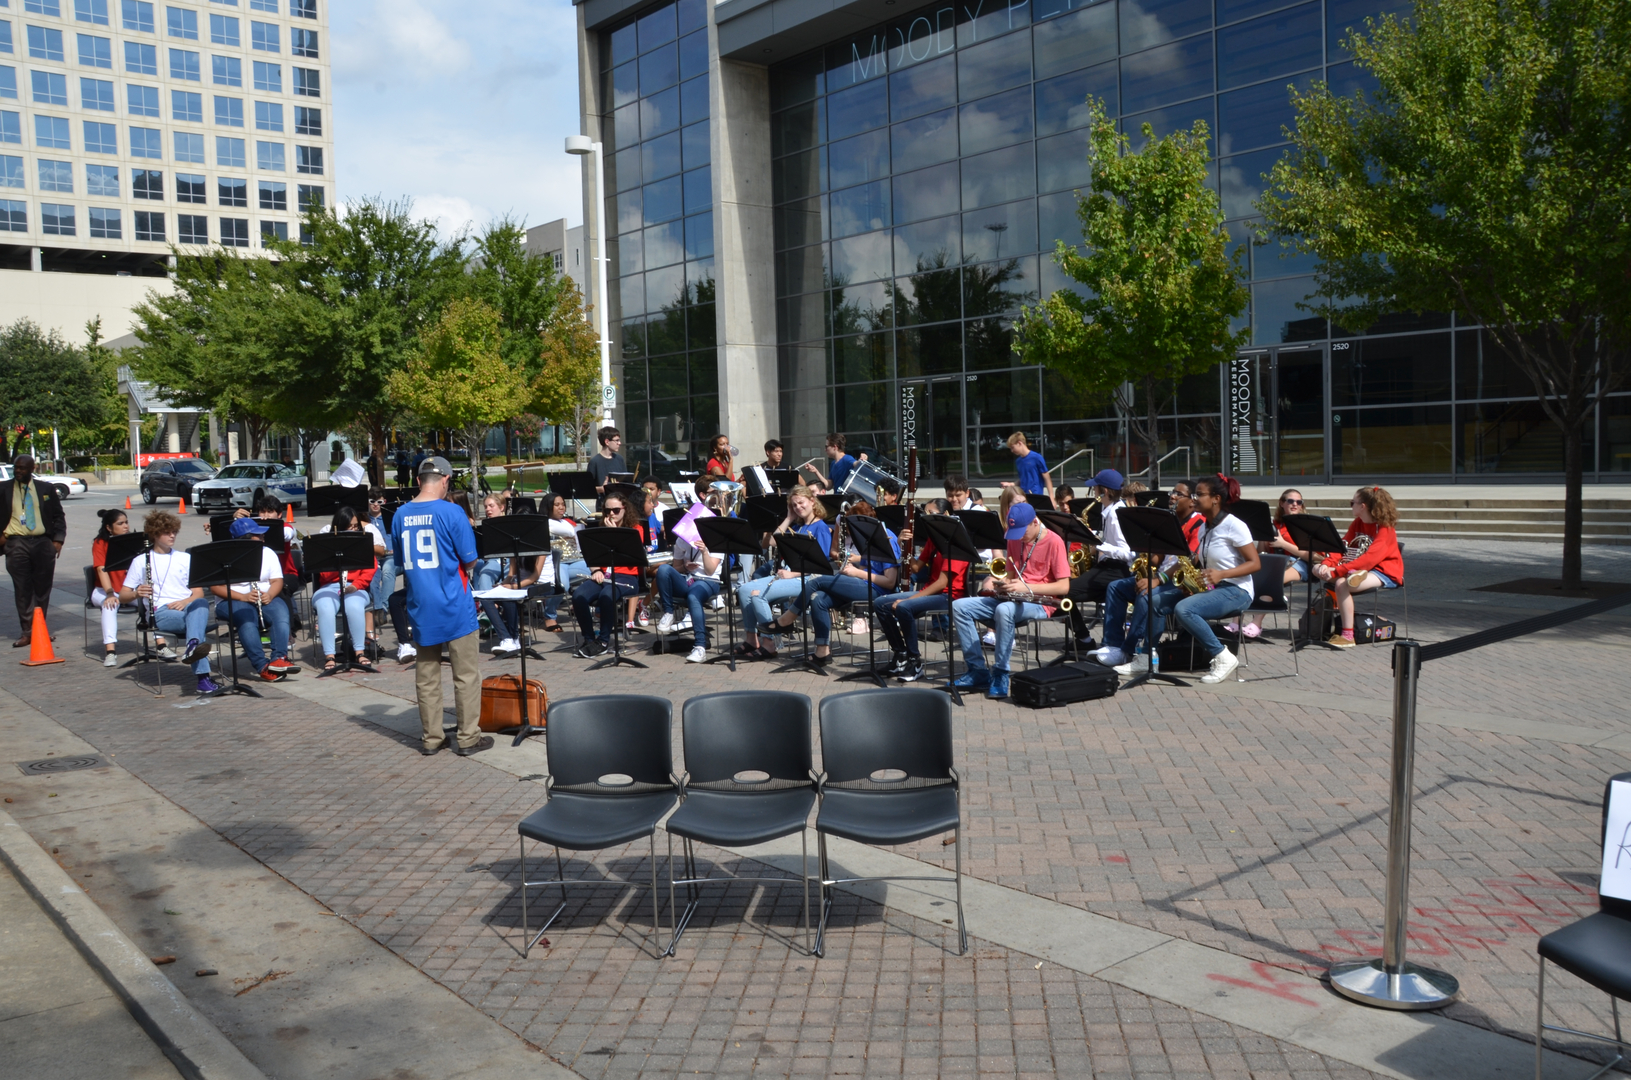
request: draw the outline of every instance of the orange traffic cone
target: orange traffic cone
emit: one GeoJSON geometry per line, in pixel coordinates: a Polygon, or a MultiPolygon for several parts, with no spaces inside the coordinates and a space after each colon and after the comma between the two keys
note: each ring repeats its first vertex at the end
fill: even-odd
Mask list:
{"type": "Polygon", "coordinates": [[[185,498],[181,498],[179,504],[178,515],[184,515],[188,514],[185,498]]]}
{"type": "Polygon", "coordinates": [[[292,504],[286,504],[285,511],[285,524],[292,525],[294,524],[294,517],[292,504]]]}
{"type": "Polygon", "coordinates": [[[124,509],[128,510],[132,508],[131,499],[129,496],[127,496],[124,505],[124,509]]]}
{"type": "Polygon", "coordinates": [[[36,606],[33,610],[29,659],[21,662],[24,666],[39,666],[66,662],[62,658],[55,657],[43,608],[36,606]]]}

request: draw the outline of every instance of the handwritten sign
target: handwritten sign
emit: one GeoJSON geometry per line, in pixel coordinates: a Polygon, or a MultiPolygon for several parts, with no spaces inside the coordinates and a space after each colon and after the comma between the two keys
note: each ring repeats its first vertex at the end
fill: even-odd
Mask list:
{"type": "Polygon", "coordinates": [[[1631,900],[1631,783],[1617,780],[1611,782],[1599,888],[1600,895],[1619,899],[1631,900]]]}

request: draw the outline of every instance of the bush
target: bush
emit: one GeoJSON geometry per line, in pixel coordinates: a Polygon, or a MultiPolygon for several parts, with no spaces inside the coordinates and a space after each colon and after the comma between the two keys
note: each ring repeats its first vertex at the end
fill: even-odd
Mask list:
{"type": "Polygon", "coordinates": [[[96,459],[90,456],[76,455],[66,455],[65,459],[69,472],[90,471],[95,467],[96,459]]]}

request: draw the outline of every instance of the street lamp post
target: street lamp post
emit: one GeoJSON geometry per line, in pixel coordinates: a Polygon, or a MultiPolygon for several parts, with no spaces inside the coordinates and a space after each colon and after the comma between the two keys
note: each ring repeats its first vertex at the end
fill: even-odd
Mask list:
{"type": "Polygon", "coordinates": [[[596,311],[601,354],[601,391],[603,423],[609,425],[612,419],[612,407],[605,390],[611,383],[606,241],[605,232],[605,197],[604,154],[603,144],[584,135],[572,135],[565,139],[565,152],[576,156],[593,155],[595,179],[595,234],[597,271],[594,304],[596,311]]]}

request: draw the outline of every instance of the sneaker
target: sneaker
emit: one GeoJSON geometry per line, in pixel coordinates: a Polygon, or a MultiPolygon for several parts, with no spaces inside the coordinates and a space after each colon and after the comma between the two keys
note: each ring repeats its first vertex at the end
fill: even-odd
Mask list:
{"type": "Polygon", "coordinates": [[[174,661],[179,659],[181,654],[179,653],[167,643],[156,648],[155,654],[160,660],[169,661],[174,661]]]}
{"type": "Polygon", "coordinates": [[[514,638],[505,638],[492,647],[491,652],[496,657],[505,657],[518,655],[521,649],[519,641],[514,638]]]}
{"type": "Polygon", "coordinates": [[[1010,672],[996,668],[992,673],[991,682],[988,691],[988,697],[992,699],[1005,699],[1009,697],[1010,683],[1010,672]]]}
{"type": "Polygon", "coordinates": [[[258,674],[258,678],[263,681],[272,682],[282,681],[287,677],[285,673],[276,670],[268,663],[258,674]]]}
{"type": "Polygon", "coordinates": [[[220,693],[223,688],[212,680],[209,675],[200,675],[197,681],[197,693],[201,696],[210,696],[220,693]]]}
{"type": "Polygon", "coordinates": [[[105,652],[103,663],[104,668],[114,668],[118,666],[118,662],[116,652],[105,652]]]}
{"type": "Polygon", "coordinates": [[[636,621],[632,619],[626,621],[625,627],[625,631],[631,633],[636,630],[636,621]]]}
{"type": "Polygon", "coordinates": [[[189,663],[194,663],[207,657],[210,651],[208,643],[199,639],[190,639],[187,643],[183,659],[189,663]]]}
{"type": "Polygon", "coordinates": [[[1092,658],[1101,665],[1114,668],[1127,663],[1129,656],[1121,649],[1110,646],[1104,646],[1091,654],[1092,658]]]}
{"type": "Polygon", "coordinates": [[[643,601],[637,605],[636,618],[636,622],[641,626],[647,626],[651,625],[651,619],[647,605],[643,601]]]}
{"type": "Polygon", "coordinates": [[[722,593],[714,596],[711,602],[711,606],[712,610],[723,610],[725,605],[725,599],[722,593]]]}
{"type": "Polygon", "coordinates": [[[1337,648],[1347,649],[1355,647],[1355,641],[1350,637],[1346,637],[1342,633],[1338,632],[1328,639],[1326,644],[1337,648]]]}
{"type": "Polygon", "coordinates": [[[924,664],[921,658],[909,657],[901,672],[897,676],[901,681],[909,683],[914,682],[922,678],[924,674],[924,664]]]}
{"type": "Polygon", "coordinates": [[[908,656],[903,652],[894,652],[892,656],[891,662],[885,673],[890,676],[898,676],[905,670],[908,664],[908,656]]]}
{"type": "Polygon", "coordinates": [[[1214,684],[1222,681],[1235,671],[1239,664],[1238,658],[1226,648],[1212,659],[1209,670],[1201,679],[1202,683],[1214,684]]]}
{"type": "Polygon", "coordinates": [[[400,664],[415,659],[416,655],[416,650],[413,645],[406,643],[400,643],[397,652],[397,659],[400,664]]]}
{"type": "Polygon", "coordinates": [[[951,685],[960,690],[970,690],[983,691],[989,688],[991,681],[990,673],[984,669],[973,669],[954,679],[951,685]]]}
{"type": "Polygon", "coordinates": [[[674,632],[676,620],[674,614],[665,612],[657,623],[657,632],[660,634],[668,634],[674,632]]]}
{"type": "Polygon", "coordinates": [[[987,630],[981,638],[983,644],[988,646],[995,647],[996,641],[994,630],[987,630]]]}
{"type": "Polygon", "coordinates": [[[675,625],[676,632],[683,632],[693,629],[693,620],[688,613],[681,617],[675,625]]]}
{"type": "Polygon", "coordinates": [[[688,663],[701,664],[707,660],[707,649],[703,646],[694,646],[685,659],[688,663]]]}
{"type": "Polygon", "coordinates": [[[608,645],[599,638],[587,638],[574,653],[577,658],[592,659],[600,656],[608,651],[608,645]]]}
{"type": "Polygon", "coordinates": [[[299,673],[299,668],[284,657],[273,658],[267,665],[267,668],[281,675],[291,675],[299,673]]]}
{"type": "Polygon", "coordinates": [[[1120,675],[1127,676],[1134,676],[1150,672],[1150,659],[1148,654],[1136,654],[1127,662],[1119,665],[1115,665],[1113,669],[1120,675]]]}
{"type": "Polygon", "coordinates": [[[455,746],[455,753],[459,756],[469,756],[490,749],[494,746],[494,738],[489,735],[483,735],[474,743],[469,746],[455,746]]]}
{"type": "Polygon", "coordinates": [[[1243,630],[1244,637],[1249,640],[1258,638],[1262,634],[1262,629],[1260,625],[1256,623],[1246,623],[1243,630]]]}

